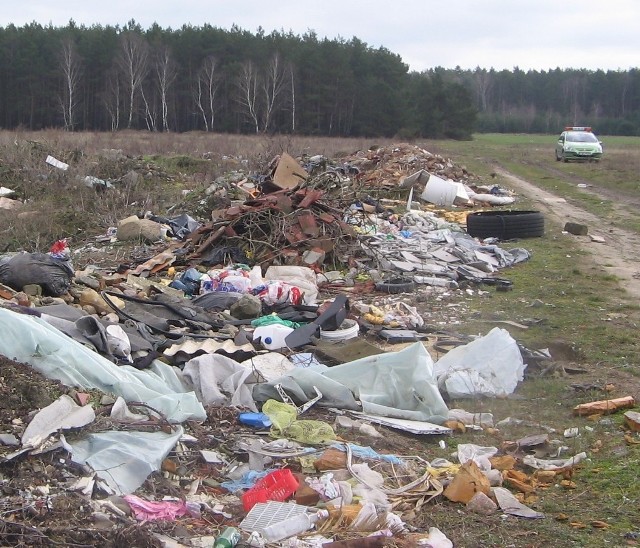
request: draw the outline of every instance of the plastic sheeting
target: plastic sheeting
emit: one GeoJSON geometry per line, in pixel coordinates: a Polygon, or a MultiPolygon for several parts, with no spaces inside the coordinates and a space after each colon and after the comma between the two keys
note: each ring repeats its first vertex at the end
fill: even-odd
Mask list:
{"type": "Polygon", "coordinates": [[[143,484],[146,479],[151,473],[160,469],[162,463],[184,432],[182,427],[177,427],[171,435],[163,432],[113,431],[90,434],[82,439],[69,444],[72,454],[72,460],[77,463],[89,465],[105,483],[119,495],[130,494],[143,484]]]}
{"type": "Polygon", "coordinates": [[[88,424],[95,420],[95,414],[94,410],[90,405],[84,406],[79,406],[68,395],[62,395],[52,403],[38,412],[27,426],[22,436],[22,441],[23,447],[36,447],[42,443],[51,434],[60,430],[75,428],[79,428],[88,424]]]}
{"type": "Polygon", "coordinates": [[[319,371],[297,368],[286,375],[267,384],[257,385],[253,393],[255,400],[263,401],[270,398],[280,399],[274,385],[279,384],[295,399],[304,403],[315,396],[315,386],[324,396],[318,405],[356,410],[381,416],[433,422],[440,425],[447,419],[448,409],[438,389],[433,372],[433,361],[422,343],[416,343],[398,352],[391,352],[363,358],[334,367],[319,371]]]}
{"type": "Polygon", "coordinates": [[[436,362],[434,369],[440,387],[445,390],[451,398],[477,397],[484,396],[488,397],[505,396],[513,393],[518,383],[523,380],[526,367],[516,341],[512,338],[507,330],[500,328],[494,328],[488,334],[465,345],[454,348],[436,362]]]}
{"type": "Polygon", "coordinates": [[[185,383],[191,385],[204,405],[230,405],[238,407],[245,407],[253,411],[258,411],[252,396],[249,384],[255,382],[255,378],[252,369],[244,366],[230,358],[217,354],[206,354],[190,360],[186,363],[182,372],[182,377],[185,383]]]}
{"type": "Polygon", "coordinates": [[[206,416],[205,410],[194,393],[187,390],[173,368],[159,361],[155,361],[149,370],[140,371],[130,366],[118,366],[67,336],[40,318],[24,315],[0,308],[0,353],[10,358],[29,364],[48,378],[59,380],[65,385],[96,389],[122,397],[127,401],[141,401],[160,411],[172,422],[182,422],[186,420],[204,420],[206,416]]]}

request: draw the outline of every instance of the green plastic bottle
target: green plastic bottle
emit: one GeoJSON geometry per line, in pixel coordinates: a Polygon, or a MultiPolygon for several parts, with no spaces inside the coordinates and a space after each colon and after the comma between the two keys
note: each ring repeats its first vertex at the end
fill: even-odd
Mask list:
{"type": "Polygon", "coordinates": [[[218,536],[214,543],[213,548],[232,548],[236,546],[241,539],[241,535],[238,529],[231,527],[226,527],[220,536],[218,536]]]}

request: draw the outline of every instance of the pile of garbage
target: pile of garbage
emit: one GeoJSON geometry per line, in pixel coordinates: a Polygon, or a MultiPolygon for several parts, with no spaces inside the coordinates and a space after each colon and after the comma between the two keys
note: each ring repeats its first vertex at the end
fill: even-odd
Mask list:
{"type": "MultiPolygon", "coordinates": [[[[492,416],[447,407],[453,399],[510,396],[522,380],[529,362],[549,358],[522,348],[504,329],[494,328],[484,336],[450,339],[428,325],[416,304],[422,299],[434,303],[454,292],[489,286],[508,291],[512,283],[496,274],[530,257],[524,248],[503,249],[496,240],[478,240],[423,198],[416,206],[412,193],[424,195],[438,175],[469,176],[423,151],[419,154],[404,146],[353,157],[336,168],[317,156],[305,164],[283,154],[259,176],[238,179],[236,187],[247,197],[198,221],[187,213],[169,218],[151,214],[126,218],[95,242],[105,245],[144,244],[145,256],[108,268],[89,265],[78,271],[67,239],[55,243],[48,253],[22,253],[0,256],[0,353],[70,388],[45,406],[5,425],[0,440],[0,459],[6,468],[34,459],[46,459],[59,478],[54,485],[37,482],[12,492],[10,476],[3,474],[5,512],[18,517],[5,534],[43,537],[36,518],[24,510],[50,508],[71,493],[81,498],[84,511],[104,534],[143,522],[158,546],[233,546],[241,540],[251,547],[288,541],[288,546],[382,546],[391,538],[434,547],[453,546],[444,531],[412,524],[417,511],[442,497],[473,512],[541,519],[544,515],[527,505],[537,486],[568,476],[586,454],[567,455],[545,434],[494,447],[459,444],[453,460],[377,452],[387,432],[407,432],[439,441],[441,449],[455,432],[501,428],[492,416]],[[387,186],[391,180],[410,194],[406,203],[358,194],[364,185],[387,186]],[[179,531],[159,525],[167,522],[184,525],[179,531]]],[[[470,209],[469,191],[461,202],[458,182],[451,205],[470,209]]]]}

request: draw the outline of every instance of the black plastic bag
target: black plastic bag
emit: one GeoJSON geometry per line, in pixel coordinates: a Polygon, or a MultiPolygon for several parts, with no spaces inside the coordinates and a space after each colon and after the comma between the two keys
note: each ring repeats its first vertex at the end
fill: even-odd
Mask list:
{"type": "Polygon", "coordinates": [[[43,295],[57,297],[63,295],[69,290],[74,274],[70,261],[56,258],[44,253],[20,253],[3,262],[0,266],[0,282],[18,291],[22,290],[24,286],[32,284],[40,285],[43,289],[43,295]]]}

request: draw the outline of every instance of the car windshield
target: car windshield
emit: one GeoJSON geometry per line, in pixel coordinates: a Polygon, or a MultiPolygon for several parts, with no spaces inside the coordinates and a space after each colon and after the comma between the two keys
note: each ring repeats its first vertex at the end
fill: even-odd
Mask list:
{"type": "Polygon", "coordinates": [[[566,136],[566,140],[572,142],[592,143],[596,143],[599,141],[594,134],[587,132],[567,132],[566,136]]]}

